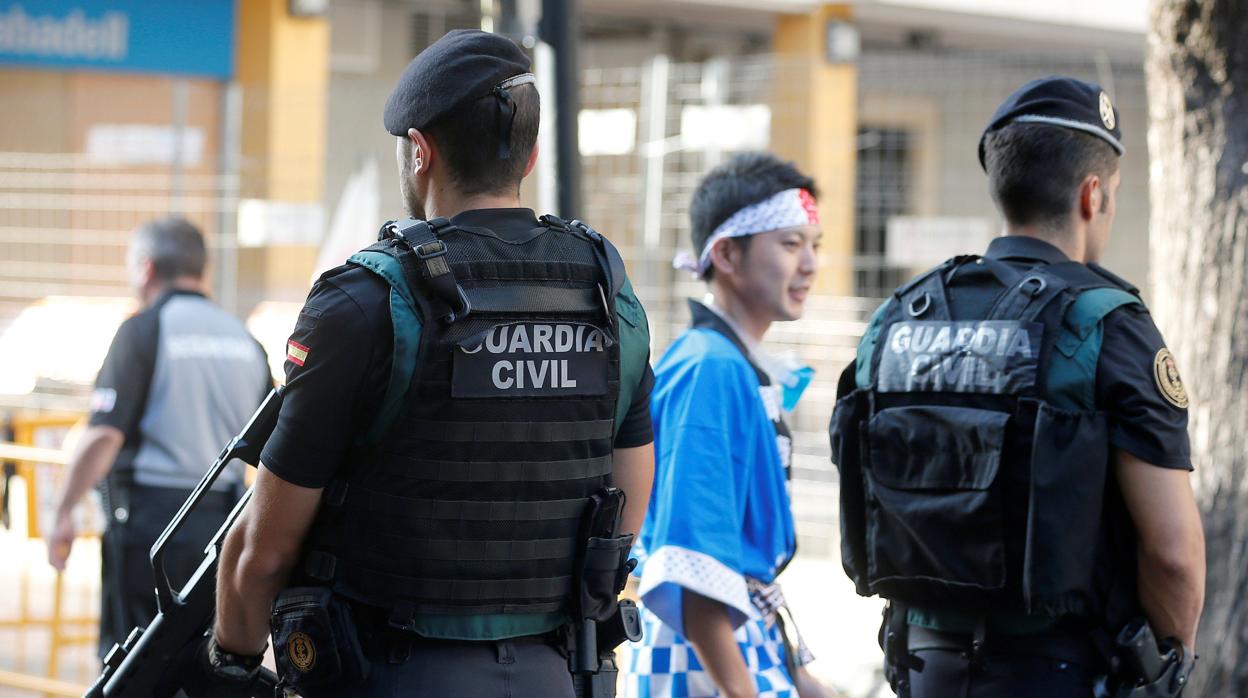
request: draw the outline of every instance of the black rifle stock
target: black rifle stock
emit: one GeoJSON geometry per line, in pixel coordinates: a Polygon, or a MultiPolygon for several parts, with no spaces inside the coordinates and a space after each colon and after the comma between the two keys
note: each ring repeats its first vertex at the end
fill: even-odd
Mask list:
{"type": "MultiPolygon", "coordinates": [[[[186,678],[198,674],[190,665],[211,621],[215,605],[215,578],[224,537],[251,497],[250,488],[244,493],[206,548],[204,560],[180,590],[175,590],[164,568],[165,554],[174,537],[224,469],[236,458],[257,466],[261,450],[273,431],[282,401],[282,389],[280,385],[268,395],[239,434],[230,441],[154,544],[150,554],[157,598],[158,612],[146,629],[135,627],[121,645],[115,645],[105,658],[103,671],[83,698],[170,698],[178,692],[186,678]]],[[[263,669],[254,691],[254,696],[272,696],[277,679],[273,672],[263,669]]]]}

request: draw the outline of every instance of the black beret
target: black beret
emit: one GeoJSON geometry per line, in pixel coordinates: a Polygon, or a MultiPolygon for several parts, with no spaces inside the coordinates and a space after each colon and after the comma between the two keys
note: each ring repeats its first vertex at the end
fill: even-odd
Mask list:
{"type": "Polygon", "coordinates": [[[495,87],[506,80],[529,73],[530,59],[516,44],[506,37],[477,30],[460,30],[449,32],[417,55],[406,67],[384,107],[384,126],[394,136],[405,136],[409,128],[423,129],[457,107],[492,94],[495,87]]]}
{"type": "Polygon", "coordinates": [[[1063,76],[1050,76],[1027,83],[1005,100],[996,111],[980,139],[978,149],[980,164],[986,169],[984,146],[987,134],[1011,123],[1039,123],[1078,130],[1097,136],[1110,144],[1120,157],[1124,152],[1119,125],[1118,111],[1113,106],[1106,92],[1098,85],[1063,76]]]}

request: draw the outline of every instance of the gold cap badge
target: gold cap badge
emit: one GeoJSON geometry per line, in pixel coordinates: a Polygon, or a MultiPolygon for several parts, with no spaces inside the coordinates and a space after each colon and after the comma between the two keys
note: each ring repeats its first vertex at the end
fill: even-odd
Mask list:
{"type": "Polygon", "coordinates": [[[1112,104],[1108,95],[1102,90],[1099,100],[1099,111],[1104,125],[1106,129],[1113,130],[1116,124],[1116,120],[1112,104]]]}

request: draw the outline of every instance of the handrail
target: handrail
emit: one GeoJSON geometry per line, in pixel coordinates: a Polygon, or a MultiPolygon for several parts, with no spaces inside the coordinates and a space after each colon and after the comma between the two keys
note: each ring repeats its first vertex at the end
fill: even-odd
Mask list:
{"type": "Polygon", "coordinates": [[[84,686],[59,680],[33,676],[5,670],[0,670],[0,685],[34,692],[74,698],[79,698],[88,689],[84,686]]]}
{"type": "Polygon", "coordinates": [[[0,442],[0,460],[28,462],[35,463],[45,463],[64,466],[69,464],[69,453],[59,449],[42,448],[4,442],[0,442]]]}

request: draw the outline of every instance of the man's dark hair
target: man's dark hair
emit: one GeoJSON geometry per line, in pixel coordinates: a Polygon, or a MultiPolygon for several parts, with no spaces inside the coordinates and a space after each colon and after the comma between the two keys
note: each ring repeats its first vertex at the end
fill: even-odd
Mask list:
{"type": "MultiPolygon", "coordinates": [[[[1036,123],[1015,122],[985,135],[985,161],[991,195],[1007,221],[1013,225],[1036,226],[1043,229],[1056,230],[1064,228],[1076,198],[1079,184],[1088,174],[1097,174],[1105,184],[1118,168],[1118,156],[1110,145],[1100,138],[1072,129],[1036,123]]],[[[1101,206],[1107,205],[1108,190],[1101,206]]]]}
{"type": "Polygon", "coordinates": [[[179,216],[169,216],[148,222],[136,230],[133,243],[136,256],[140,259],[148,259],[153,263],[156,278],[165,282],[184,277],[202,278],[206,264],[207,254],[203,236],[193,223],[179,216]]]}
{"type": "MultiPolygon", "coordinates": [[[[708,172],[699,184],[690,203],[691,238],[694,255],[700,255],[707,240],[717,227],[742,208],[764,200],[782,191],[795,188],[806,189],[814,198],[819,196],[813,179],[799,171],[793,163],[784,161],[769,153],[748,152],[732,156],[729,160],[708,172]]],[[[748,250],[749,236],[733,239],[744,250],[748,250]]],[[[707,280],[711,278],[713,270],[708,268],[702,277],[707,280]]]]}
{"type": "Polygon", "coordinates": [[[540,119],[540,97],[533,84],[514,86],[509,91],[515,105],[515,114],[511,124],[509,145],[510,153],[507,159],[499,159],[500,124],[500,101],[492,96],[474,100],[452,111],[423,130],[434,141],[445,160],[452,180],[463,194],[510,194],[518,191],[527,164],[536,142],[540,119]]]}

